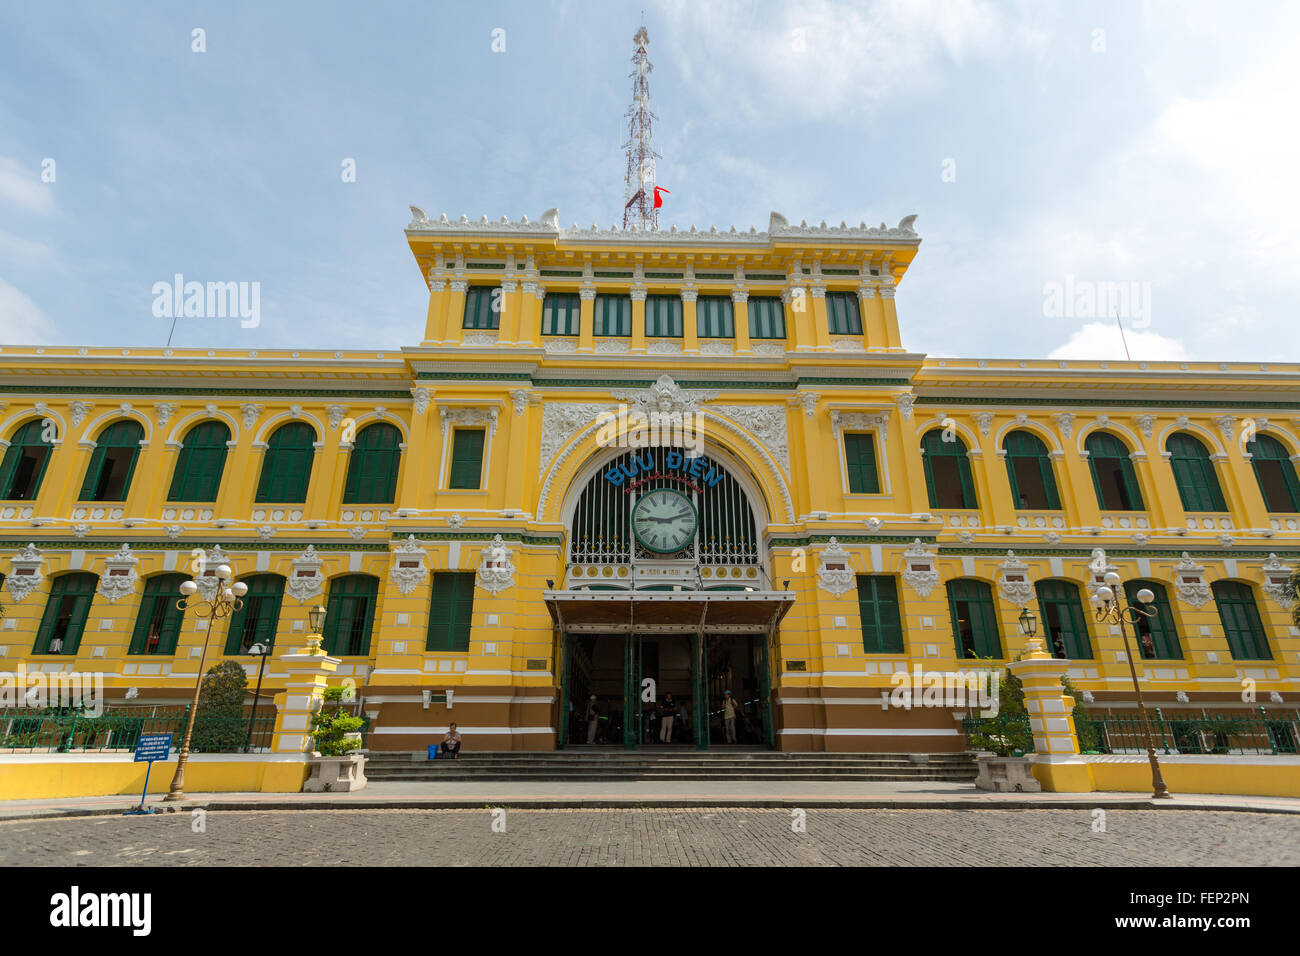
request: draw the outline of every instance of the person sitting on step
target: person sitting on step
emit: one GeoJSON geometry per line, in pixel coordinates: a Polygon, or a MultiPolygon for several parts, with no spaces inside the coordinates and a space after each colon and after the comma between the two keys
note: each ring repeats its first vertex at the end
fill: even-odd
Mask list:
{"type": "Polygon", "coordinates": [[[457,724],[452,722],[440,746],[442,756],[457,760],[461,747],[461,737],[457,729],[457,724]]]}

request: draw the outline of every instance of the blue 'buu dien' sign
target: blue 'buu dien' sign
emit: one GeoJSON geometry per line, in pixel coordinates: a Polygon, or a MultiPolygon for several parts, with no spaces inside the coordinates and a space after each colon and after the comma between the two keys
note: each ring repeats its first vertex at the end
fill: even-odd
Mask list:
{"type": "Polygon", "coordinates": [[[604,476],[613,486],[622,486],[627,483],[654,477],[667,477],[669,473],[678,473],[678,477],[696,479],[704,486],[711,487],[719,483],[725,475],[722,467],[702,455],[688,457],[682,451],[670,450],[664,455],[662,469],[658,470],[653,455],[648,452],[630,455],[604,472],[604,476]]]}

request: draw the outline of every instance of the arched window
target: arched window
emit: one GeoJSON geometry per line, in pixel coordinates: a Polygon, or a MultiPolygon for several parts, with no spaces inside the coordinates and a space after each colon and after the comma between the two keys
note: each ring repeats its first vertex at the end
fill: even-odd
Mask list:
{"type": "Polygon", "coordinates": [[[168,501],[205,502],[216,501],[231,436],[229,428],[219,420],[207,420],[194,425],[184,436],[168,497],[168,501]]]}
{"type": "Polygon", "coordinates": [[[264,456],[260,478],[255,498],[256,502],[289,503],[306,503],[314,455],[315,430],[304,422],[290,422],[279,427],[270,436],[264,456]]]}
{"type": "Polygon", "coordinates": [[[978,507],[967,448],[961,438],[954,435],[951,441],[945,441],[940,430],[936,429],[927,433],[922,440],[922,453],[930,507],[935,508],[973,509],[978,507]]]}
{"type": "Polygon", "coordinates": [[[330,580],[322,645],[330,656],[364,656],[368,654],[378,595],[378,579],[370,575],[358,574],[338,577],[330,580]]]}
{"type": "Polygon", "coordinates": [[[1220,512],[1228,510],[1208,452],[1203,443],[1190,434],[1180,432],[1171,435],[1166,444],[1176,484],[1185,511],[1207,511],[1220,512]]]}
{"type": "Polygon", "coordinates": [[[1003,655],[996,611],[991,587],[985,582],[973,579],[956,579],[947,582],[946,586],[957,657],[961,659],[984,658],[1002,659],[1003,655]]]}
{"type": "Polygon", "coordinates": [[[1061,506],[1051,461],[1046,446],[1036,435],[1024,430],[1015,430],[1006,435],[1003,446],[1006,456],[1006,464],[1014,503],[1016,508],[1038,510],[1059,510],[1061,506]]]}
{"type": "Polygon", "coordinates": [[[390,503],[394,502],[401,454],[400,450],[401,434],[395,426],[385,423],[376,423],[368,426],[358,433],[350,456],[343,498],[343,503],[390,503]]]}
{"type": "Polygon", "coordinates": [[[1244,583],[1230,580],[1214,582],[1211,587],[1233,660],[1269,660],[1273,658],[1252,589],[1244,583]]]}
{"type": "Polygon", "coordinates": [[[1257,434],[1247,449],[1252,454],[1251,463],[1268,512],[1300,512],[1300,482],[1297,478],[1297,471],[1286,448],[1280,442],[1268,435],[1257,434]]]}
{"type": "Polygon", "coordinates": [[[278,574],[258,574],[241,579],[248,587],[242,607],[232,614],[225,649],[227,655],[248,654],[254,644],[274,645],[286,579],[278,574]]]}
{"type": "Polygon", "coordinates": [[[96,575],[84,572],[61,575],[54,580],[33,649],[33,654],[53,654],[76,655],[98,580],[96,575]]]}
{"type": "Polygon", "coordinates": [[[99,433],[83,483],[79,499],[83,501],[124,501],[128,494],[132,475],[138,458],[144,430],[138,422],[127,419],[118,421],[108,426],[99,433]]]}
{"type": "Polygon", "coordinates": [[[1145,659],[1182,659],[1181,649],[1165,587],[1160,582],[1145,580],[1132,580],[1125,582],[1124,587],[1128,604],[1137,607],[1145,607],[1137,600],[1137,592],[1146,587],[1155,594],[1154,605],[1155,617],[1137,616],[1138,620],[1133,625],[1140,654],[1145,659]]]}
{"type": "Polygon", "coordinates": [[[33,500],[37,495],[54,446],[44,441],[45,429],[43,419],[34,419],[21,427],[14,435],[0,462],[0,500],[33,500]]]}
{"type": "Polygon", "coordinates": [[[181,598],[179,587],[187,578],[185,574],[170,573],[156,575],[147,579],[128,654],[171,655],[175,652],[184,614],[176,605],[181,598]]]}
{"type": "Polygon", "coordinates": [[[1056,658],[1072,659],[1092,659],[1092,654],[1083,605],[1078,587],[1074,582],[1054,579],[1037,581],[1035,587],[1042,617],[1042,635],[1047,648],[1056,658]]]}
{"type": "Polygon", "coordinates": [[[1089,456],[1089,463],[1099,506],[1102,510],[1117,511],[1132,511],[1143,510],[1143,502],[1128,448],[1119,438],[1109,432],[1094,432],[1086,439],[1085,446],[1089,456]]]}

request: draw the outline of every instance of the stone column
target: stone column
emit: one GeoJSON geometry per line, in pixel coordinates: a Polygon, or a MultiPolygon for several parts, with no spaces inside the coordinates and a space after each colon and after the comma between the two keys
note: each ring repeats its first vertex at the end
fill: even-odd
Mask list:
{"type": "Polygon", "coordinates": [[[886,281],[882,282],[879,291],[883,316],[886,348],[892,351],[904,351],[902,344],[895,302],[895,287],[892,277],[887,277],[886,281]]]}
{"type": "Polygon", "coordinates": [[[683,304],[683,353],[698,353],[699,349],[697,321],[697,305],[698,289],[693,282],[682,288],[680,293],[683,304]]]}
{"type": "Polygon", "coordinates": [[[461,342],[463,335],[463,322],[469,283],[467,279],[452,279],[450,283],[450,290],[447,297],[443,335],[443,343],[456,344],[461,342]]]}
{"type": "Polygon", "coordinates": [[[644,286],[631,288],[630,295],[632,303],[632,330],[630,345],[630,352],[645,352],[646,348],[646,300],[648,290],[644,286]]]}
{"type": "Polygon", "coordinates": [[[1020,660],[1009,663],[1007,668],[1022,682],[1025,708],[1029,718],[1035,749],[1033,773],[1045,790],[1090,792],[1094,789],[1091,774],[1086,763],[1080,759],[1078,740],[1072,715],[1074,700],[1065,694],[1061,680],[1070,666],[1068,661],[1055,658],[1046,653],[1042,638],[1035,635],[1026,645],[1026,653],[1020,660]]]}
{"type": "Polygon", "coordinates": [[[341,660],[322,653],[311,653],[311,646],[296,653],[283,655],[279,660],[288,673],[284,693],[276,695],[275,701],[277,709],[271,748],[272,753],[310,753],[314,751],[311,733],[311,717],[321,709],[328,677],[336,672],[341,660]]]}
{"type": "Polygon", "coordinates": [[[578,352],[594,352],[594,303],[597,293],[594,283],[585,281],[579,292],[580,298],[580,319],[578,352]]]}
{"type": "Polygon", "coordinates": [[[867,282],[863,282],[858,289],[865,345],[868,350],[886,350],[888,338],[885,329],[883,308],[875,286],[867,282]]]}
{"type": "Polygon", "coordinates": [[[737,354],[751,352],[751,345],[749,333],[748,306],[747,308],[748,290],[741,286],[734,289],[731,293],[733,304],[734,338],[734,349],[737,354]]]}

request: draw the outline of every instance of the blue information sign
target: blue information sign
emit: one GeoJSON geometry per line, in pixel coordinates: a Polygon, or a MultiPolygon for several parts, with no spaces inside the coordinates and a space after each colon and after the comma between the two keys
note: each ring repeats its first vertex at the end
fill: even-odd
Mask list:
{"type": "Polygon", "coordinates": [[[138,738],[133,762],[148,762],[140,806],[125,813],[129,814],[136,814],[157,812],[145,807],[145,800],[147,796],[149,779],[154,761],[168,760],[173,736],[170,732],[157,734],[143,734],[138,738]]]}
{"type": "Polygon", "coordinates": [[[144,734],[139,737],[134,757],[135,762],[165,760],[169,758],[173,734],[169,733],[161,733],[159,734],[144,734]]]}

